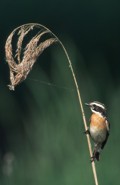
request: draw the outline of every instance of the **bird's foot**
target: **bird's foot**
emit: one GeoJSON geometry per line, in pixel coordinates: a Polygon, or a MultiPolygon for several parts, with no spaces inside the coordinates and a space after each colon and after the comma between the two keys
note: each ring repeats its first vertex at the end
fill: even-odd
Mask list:
{"type": "Polygon", "coordinates": [[[84,134],[89,134],[90,136],[90,132],[88,128],[85,132],[84,130],[84,134]]]}
{"type": "Polygon", "coordinates": [[[95,156],[92,156],[90,160],[91,162],[91,163],[95,161],[95,156]]]}

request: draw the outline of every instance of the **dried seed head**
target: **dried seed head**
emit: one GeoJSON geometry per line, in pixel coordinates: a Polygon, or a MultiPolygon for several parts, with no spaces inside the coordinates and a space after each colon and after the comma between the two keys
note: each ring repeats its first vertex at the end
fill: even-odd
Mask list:
{"type": "Polygon", "coordinates": [[[10,80],[11,84],[9,85],[9,89],[12,90],[14,90],[16,85],[17,85],[26,79],[26,78],[33,66],[37,59],[45,49],[53,44],[58,41],[55,37],[50,30],[43,26],[38,24],[31,23],[29,24],[23,25],[13,30],[11,34],[9,36],[6,42],[5,47],[6,59],[8,63],[10,71],[10,80]],[[34,34],[32,38],[28,41],[25,47],[23,47],[23,43],[25,36],[29,34],[31,32],[36,29],[37,27],[38,32],[34,34]],[[13,48],[13,37],[14,37],[17,32],[17,37],[16,50],[14,55],[13,48]],[[41,42],[41,37],[46,34],[48,34],[49,37],[41,42]]]}

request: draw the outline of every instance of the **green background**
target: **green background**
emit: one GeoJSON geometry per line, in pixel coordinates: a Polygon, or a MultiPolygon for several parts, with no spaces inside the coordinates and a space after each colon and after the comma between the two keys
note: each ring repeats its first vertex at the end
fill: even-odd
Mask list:
{"type": "MultiPolygon", "coordinates": [[[[45,25],[55,33],[64,44],[71,58],[80,89],[83,103],[95,100],[98,100],[106,105],[108,114],[108,118],[111,124],[111,132],[109,140],[101,156],[100,163],[96,162],[99,184],[106,185],[114,184],[119,185],[120,165],[120,123],[120,111],[119,107],[120,103],[120,54],[120,13],[119,9],[120,5],[119,1],[97,0],[70,0],[51,1],[43,0],[23,0],[19,1],[9,0],[1,0],[0,5],[0,100],[0,184],[5,185],[72,185],[88,184],[92,185],[94,184],[86,138],[83,133],[84,128],[78,101],[73,81],[67,60],[62,50],[59,46],[55,45],[44,51],[37,61],[27,79],[17,87],[14,92],[10,91],[7,86],[9,83],[9,70],[5,58],[5,53],[4,48],[7,37],[14,28],[24,23],[35,22],[45,25]]],[[[90,110],[84,106],[87,119],[89,125],[90,110]]]]}

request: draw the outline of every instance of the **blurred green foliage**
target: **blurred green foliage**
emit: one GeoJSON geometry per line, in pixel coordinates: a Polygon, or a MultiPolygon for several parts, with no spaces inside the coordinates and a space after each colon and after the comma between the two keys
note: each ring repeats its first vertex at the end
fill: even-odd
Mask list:
{"type": "MultiPolygon", "coordinates": [[[[119,111],[120,93],[120,75],[119,71],[120,67],[119,59],[120,39],[120,29],[119,22],[120,14],[118,1],[75,1],[41,1],[35,0],[17,1],[1,1],[0,14],[4,18],[1,22],[0,32],[1,36],[0,46],[1,52],[0,83],[0,163],[0,183],[3,185],[56,185],[73,185],[86,184],[93,185],[93,178],[87,145],[86,138],[83,133],[84,128],[76,92],[72,77],[67,60],[60,46],[55,45],[48,49],[41,55],[27,79],[23,83],[18,86],[14,92],[9,91],[8,87],[5,85],[9,83],[9,71],[5,60],[4,51],[4,45],[7,37],[15,27],[28,22],[37,22],[46,25],[62,40],[71,58],[81,92],[83,103],[88,102],[93,100],[97,100],[106,104],[108,111],[108,117],[111,124],[111,133],[107,145],[102,153],[100,162],[96,164],[98,175],[99,183],[103,185],[119,184],[119,175],[120,171],[119,158],[120,154],[119,143],[119,125],[120,115],[119,111]]],[[[90,111],[84,106],[87,119],[89,124],[90,111]]]]}

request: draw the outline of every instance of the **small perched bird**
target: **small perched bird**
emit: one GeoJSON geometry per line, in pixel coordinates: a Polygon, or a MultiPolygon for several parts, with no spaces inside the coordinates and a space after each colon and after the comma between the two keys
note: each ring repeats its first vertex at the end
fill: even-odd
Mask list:
{"type": "Polygon", "coordinates": [[[91,162],[95,160],[95,158],[98,162],[99,161],[99,157],[101,149],[103,149],[107,141],[109,134],[110,129],[110,125],[107,119],[106,114],[106,110],[105,105],[99,102],[96,101],[89,103],[86,103],[90,108],[92,112],[92,114],[90,120],[90,126],[87,131],[85,131],[86,134],[90,134],[90,135],[94,142],[94,148],[93,155],[91,159],[91,162]]]}

